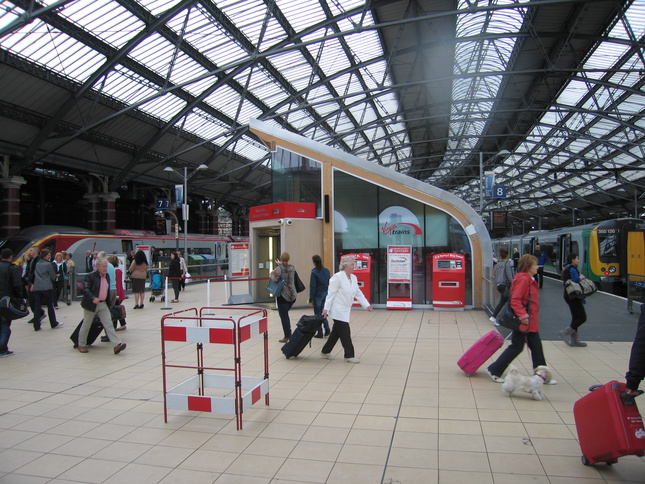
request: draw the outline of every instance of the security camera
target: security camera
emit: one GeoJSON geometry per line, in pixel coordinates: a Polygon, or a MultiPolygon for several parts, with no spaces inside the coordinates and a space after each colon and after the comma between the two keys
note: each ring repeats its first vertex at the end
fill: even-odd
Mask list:
{"type": "Polygon", "coordinates": [[[294,222],[290,219],[287,219],[286,222],[287,225],[292,225],[293,223],[294,222]]]}
{"type": "Polygon", "coordinates": [[[278,224],[282,225],[283,223],[283,219],[278,219],[278,224]]]}

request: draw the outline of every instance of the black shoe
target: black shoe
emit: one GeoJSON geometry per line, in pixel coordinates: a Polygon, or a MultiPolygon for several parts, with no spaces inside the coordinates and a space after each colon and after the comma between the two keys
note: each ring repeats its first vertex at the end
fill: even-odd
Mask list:
{"type": "Polygon", "coordinates": [[[330,330],[328,329],[326,329],[324,333],[324,336],[327,337],[330,335],[330,330]]]}
{"type": "Polygon", "coordinates": [[[319,334],[314,335],[314,338],[317,338],[322,339],[323,338],[323,334],[321,333],[319,334]]]}
{"type": "Polygon", "coordinates": [[[102,336],[101,338],[101,342],[108,342],[110,341],[108,336],[102,336]]]}
{"type": "Polygon", "coordinates": [[[42,329],[39,327],[34,327],[34,331],[39,331],[42,329]]]}

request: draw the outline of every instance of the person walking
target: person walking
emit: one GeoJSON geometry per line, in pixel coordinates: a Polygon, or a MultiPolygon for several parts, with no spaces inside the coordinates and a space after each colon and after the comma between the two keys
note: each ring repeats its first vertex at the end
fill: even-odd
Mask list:
{"type": "Polygon", "coordinates": [[[322,316],[326,318],[330,315],[334,322],[331,332],[327,341],[321,351],[322,358],[334,359],[331,353],[339,338],[343,347],[345,362],[360,363],[359,359],[355,357],[355,351],[352,341],[349,321],[352,305],[355,299],[365,308],[369,311],[374,310],[361,291],[356,277],[353,273],[355,265],[355,259],[351,256],[345,256],[340,260],[339,271],[331,277],[322,316]]]}
{"type": "MultiPolygon", "coordinates": [[[[311,272],[310,281],[310,287],[309,304],[313,306],[315,316],[321,316],[328,290],[329,281],[331,276],[330,271],[322,265],[322,258],[318,255],[314,255],[312,259],[314,266],[311,272]]],[[[330,332],[330,327],[326,317],[323,321],[324,331],[324,336],[329,336],[330,332]]],[[[321,326],[314,337],[317,338],[323,338],[323,327],[321,326]]]]}
{"type": "MultiPolygon", "coordinates": [[[[0,253],[0,298],[6,297],[15,298],[23,298],[24,290],[22,278],[22,272],[20,267],[11,263],[13,255],[12,249],[4,248],[0,253]]],[[[8,346],[11,333],[11,322],[10,318],[0,317],[0,358],[10,356],[15,352],[9,350],[8,346]]]]}
{"type": "Polygon", "coordinates": [[[534,277],[536,281],[539,285],[539,289],[543,288],[544,271],[544,267],[546,259],[546,254],[541,249],[540,245],[536,245],[535,249],[534,254],[538,261],[538,267],[536,275],[534,277]]]}
{"type": "Polygon", "coordinates": [[[54,268],[51,263],[51,251],[48,249],[43,249],[37,261],[34,272],[33,286],[34,300],[34,331],[41,331],[41,318],[42,308],[41,303],[45,303],[48,309],[49,322],[52,329],[62,327],[63,323],[57,321],[53,301],[54,282],[56,279],[56,274],[54,268]]]}
{"type": "Polygon", "coordinates": [[[52,266],[53,266],[56,274],[56,278],[54,282],[55,287],[54,292],[54,308],[59,310],[58,303],[61,296],[64,292],[65,282],[65,278],[68,271],[66,262],[64,261],[63,252],[57,252],[52,262],[52,266]]]}
{"type": "MultiPolygon", "coordinates": [[[[541,339],[539,333],[539,304],[538,283],[533,279],[538,269],[538,262],[536,256],[526,254],[520,258],[518,265],[518,272],[511,285],[511,294],[510,305],[520,321],[523,329],[512,332],[511,343],[498,359],[486,369],[493,382],[504,383],[503,375],[509,365],[523,350],[525,343],[529,348],[534,369],[539,366],[546,365],[541,339]]],[[[557,382],[552,379],[545,384],[556,384],[557,382]]]]}
{"type": "Polygon", "coordinates": [[[626,385],[628,394],[634,396],[644,393],[639,390],[639,385],[645,377],[645,303],[641,307],[640,316],[638,322],[636,333],[631,349],[628,370],[626,374],[626,385]]]}
{"type": "Polygon", "coordinates": [[[179,296],[181,281],[179,278],[182,277],[181,264],[179,258],[179,254],[176,252],[170,252],[170,257],[171,259],[168,270],[168,277],[170,278],[175,297],[171,302],[174,303],[179,303],[179,296]]]}
{"type": "Polygon", "coordinates": [[[140,250],[135,253],[135,257],[129,268],[133,292],[135,297],[135,305],[134,309],[143,309],[145,296],[145,283],[147,275],[147,271],[149,266],[145,253],[140,250]]]}
{"type": "Polygon", "coordinates": [[[295,285],[295,273],[296,269],[293,265],[289,264],[290,256],[287,252],[283,252],[278,260],[276,258],[276,268],[271,272],[270,277],[275,283],[282,279],[285,281],[280,295],[275,295],[277,299],[278,310],[283,328],[284,337],[279,342],[284,343],[288,342],[291,335],[291,330],[289,312],[295,301],[297,296],[295,285]]]}
{"type": "Polygon", "coordinates": [[[499,249],[500,259],[494,268],[495,272],[496,287],[498,292],[500,293],[500,299],[491,316],[489,319],[493,324],[497,325],[497,321],[496,318],[504,305],[510,298],[510,288],[513,278],[513,273],[512,262],[508,258],[508,249],[503,247],[499,249]]]}
{"type": "Polygon", "coordinates": [[[519,252],[517,248],[514,248],[513,251],[512,259],[513,263],[513,269],[514,273],[517,273],[517,269],[520,257],[520,256],[519,252]]]}
{"type": "Polygon", "coordinates": [[[181,271],[181,275],[182,279],[180,281],[180,286],[182,291],[184,291],[186,286],[186,281],[185,279],[188,272],[187,265],[184,258],[183,259],[183,255],[181,252],[177,252],[180,263],[181,271]]]}
{"type": "Polygon", "coordinates": [[[126,344],[120,340],[114,328],[111,317],[109,302],[109,286],[110,282],[108,272],[108,260],[101,258],[96,261],[96,270],[86,276],[84,283],[84,291],[81,305],[84,311],[84,318],[79,333],[78,344],[77,348],[80,353],[88,353],[87,341],[88,335],[94,318],[97,314],[101,322],[113,347],[114,354],[118,354],[126,349],[126,344]]]}
{"type": "MultiPolygon", "coordinates": [[[[560,336],[568,346],[579,347],[586,347],[587,343],[579,341],[578,328],[585,323],[587,318],[584,306],[585,300],[576,298],[570,299],[565,288],[564,289],[563,297],[570,310],[571,320],[569,326],[559,332],[560,336]]],[[[577,253],[572,252],[568,254],[566,259],[567,263],[563,269],[561,275],[563,284],[570,279],[577,283],[586,277],[578,272],[578,268],[580,260],[577,253]]]]}

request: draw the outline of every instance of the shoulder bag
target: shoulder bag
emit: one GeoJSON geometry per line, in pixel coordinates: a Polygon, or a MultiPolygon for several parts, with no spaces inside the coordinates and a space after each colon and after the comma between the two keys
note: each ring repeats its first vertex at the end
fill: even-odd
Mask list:
{"type": "Polygon", "coordinates": [[[295,275],[294,276],[294,283],[297,293],[303,292],[306,288],[304,284],[299,277],[297,271],[294,271],[295,275]]]}
{"type": "Polygon", "coordinates": [[[582,279],[577,283],[570,279],[565,281],[564,285],[567,295],[569,299],[584,299],[597,291],[597,288],[594,282],[587,279],[582,279]]]}
{"type": "MultiPolygon", "coordinates": [[[[511,330],[525,332],[529,331],[527,326],[527,331],[521,331],[522,326],[521,322],[515,313],[510,304],[511,300],[509,299],[504,305],[501,310],[497,317],[497,322],[502,326],[511,330]]],[[[530,315],[531,302],[530,297],[526,307],[527,312],[530,315]]]]}
{"type": "Polygon", "coordinates": [[[29,307],[26,299],[7,296],[0,298],[0,316],[12,320],[20,319],[29,315],[29,307]]]}
{"type": "Polygon", "coordinates": [[[281,295],[282,289],[284,285],[285,281],[284,279],[281,279],[278,281],[269,280],[269,282],[266,288],[266,291],[273,295],[277,297],[281,295]]]}

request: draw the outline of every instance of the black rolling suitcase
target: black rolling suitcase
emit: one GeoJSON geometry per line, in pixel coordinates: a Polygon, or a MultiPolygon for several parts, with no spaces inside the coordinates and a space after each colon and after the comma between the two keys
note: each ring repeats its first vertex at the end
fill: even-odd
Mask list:
{"type": "MultiPolygon", "coordinates": [[[[87,344],[90,345],[94,342],[104,329],[99,317],[96,314],[93,320],[89,331],[87,340],[87,344]]],[[[69,339],[73,342],[74,348],[78,348],[78,340],[81,327],[83,323],[83,319],[72,333],[69,339]]]]}
{"type": "Polygon", "coordinates": [[[282,347],[282,351],[287,359],[298,356],[311,341],[313,337],[322,325],[324,319],[320,316],[302,316],[300,320],[297,324],[297,328],[293,332],[288,342],[282,347]]]}

